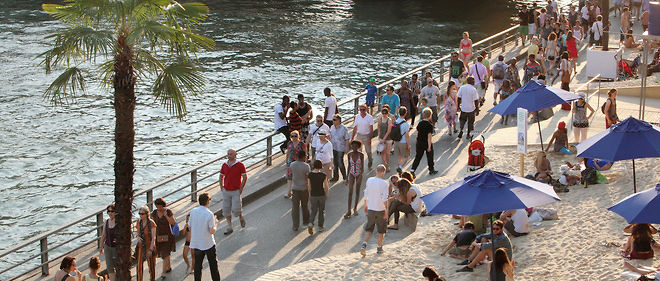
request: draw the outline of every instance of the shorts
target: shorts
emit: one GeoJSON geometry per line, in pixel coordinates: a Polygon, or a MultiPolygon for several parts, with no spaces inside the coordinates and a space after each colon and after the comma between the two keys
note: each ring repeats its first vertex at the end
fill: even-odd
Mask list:
{"type": "Polygon", "coordinates": [[[467,257],[471,252],[469,248],[470,247],[463,249],[464,248],[453,247],[449,252],[450,255],[454,255],[463,257],[467,257]]]}
{"type": "Polygon", "coordinates": [[[410,153],[410,152],[408,149],[408,143],[394,142],[394,151],[397,156],[405,158],[409,157],[410,153]]]}
{"type": "Polygon", "coordinates": [[[504,80],[495,79],[493,80],[494,90],[493,88],[494,92],[495,93],[499,92],[500,88],[502,87],[503,81],[504,80]]]}
{"type": "Polygon", "coordinates": [[[457,86],[458,87],[462,86],[460,81],[459,78],[450,77],[450,81],[453,81],[457,86]]]}
{"type": "Polygon", "coordinates": [[[370,107],[374,107],[375,103],[375,96],[367,96],[366,99],[366,105],[370,107]]]}
{"type": "Polygon", "coordinates": [[[223,189],[222,192],[223,199],[222,200],[222,204],[223,216],[228,217],[231,213],[236,217],[242,214],[242,202],[240,192],[240,190],[229,190],[223,189]]]}
{"type": "Polygon", "coordinates": [[[529,33],[529,29],[528,25],[520,25],[519,28],[519,34],[525,36],[523,35],[528,35],[529,33]]]}
{"type": "Polygon", "coordinates": [[[367,217],[367,222],[364,227],[365,231],[369,232],[373,232],[374,228],[377,227],[378,233],[381,234],[385,234],[387,229],[387,221],[384,217],[385,213],[385,211],[378,211],[368,210],[367,217]]]}
{"type": "Polygon", "coordinates": [[[109,245],[104,245],[104,254],[107,271],[108,273],[112,273],[117,272],[117,267],[118,269],[117,262],[118,262],[117,257],[117,251],[115,247],[107,246],[109,245]]]}
{"type": "Polygon", "coordinates": [[[536,33],[536,25],[534,24],[529,24],[528,27],[528,34],[531,35],[535,35],[536,33]]]}
{"type": "Polygon", "coordinates": [[[509,232],[511,236],[516,237],[527,235],[529,233],[519,233],[515,231],[515,228],[512,220],[510,220],[505,223],[504,228],[509,232]]]}
{"type": "Polygon", "coordinates": [[[485,98],[485,95],[486,89],[485,89],[481,87],[481,83],[477,84],[476,83],[475,87],[480,98],[485,98]]]}
{"type": "Polygon", "coordinates": [[[186,241],[184,245],[189,247],[190,245],[190,241],[186,241]]]}

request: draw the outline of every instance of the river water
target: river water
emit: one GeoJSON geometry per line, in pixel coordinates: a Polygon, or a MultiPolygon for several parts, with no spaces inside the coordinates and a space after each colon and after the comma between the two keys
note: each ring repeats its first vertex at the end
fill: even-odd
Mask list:
{"type": "MultiPolygon", "coordinates": [[[[315,106],[322,106],[322,89],[329,86],[340,100],[352,95],[365,84],[368,76],[383,81],[447,53],[457,47],[462,31],[470,30],[474,42],[511,25],[516,3],[504,0],[422,1],[405,0],[353,1],[348,0],[206,1],[212,13],[200,32],[216,40],[216,49],[199,54],[209,82],[204,95],[188,99],[188,114],[183,121],[178,121],[150,97],[145,84],[139,86],[135,118],[136,139],[135,152],[136,164],[135,189],[144,188],[179,171],[223,154],[229,148],[236,148],[273,131],[272,109],[283,94],[296,95],[303,92],[315,106]]],[[[0,58],[2,66],[0,104],[0,212],[0,251],[33,236],[72,221],[113,201],[113,138],[114,117],[111,92],[98,88],[92,81],[86,95],[71,100],[67,107],[54,107],[41,95],[58,73],[46,75],[36,56],[49,48],[49,41],[43,38],[62,26],[40,10],[41,0],[8,0],[0,11],[0,58]]],[[[3,258],[0,262],[0,270],[16,262],[3,258]]]]}

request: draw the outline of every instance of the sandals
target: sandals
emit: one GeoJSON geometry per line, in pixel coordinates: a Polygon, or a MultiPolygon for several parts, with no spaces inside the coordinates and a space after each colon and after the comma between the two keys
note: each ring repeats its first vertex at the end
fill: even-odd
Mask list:
{"type": "Polygon", "coordinates": [[[351,215],[351,212],[349,211],[343,216],[345,220],[346,219],[350,219],[351,215]]]}

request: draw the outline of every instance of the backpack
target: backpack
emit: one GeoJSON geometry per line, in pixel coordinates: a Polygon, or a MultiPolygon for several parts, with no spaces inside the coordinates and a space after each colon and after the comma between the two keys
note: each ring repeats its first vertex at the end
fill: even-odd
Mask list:
{"type": "Polygon", "coordinates": [[[609,98],[602,104],[601,108],[601,112],[604,114],[605,114],[605,110],[607,103],[610,99],[609,98]]]}
{"type": "Polygon", "coordinates": [[[389,136],[391,140],[396,141],[401,141],[401,140],[403,136],[401,132],[401,124],[405,122],[406,121],[401,121],[403,122],[393,124],[391,130],[390,129],[390,134],[389,136]]]}
{"type": "Polygon", "coordinates": [[[500,63],[496,63],[493,68],[492,71],[493,78],[499,80],[503,80],[505,75],[505,68],[504,64],[500,63]]]}

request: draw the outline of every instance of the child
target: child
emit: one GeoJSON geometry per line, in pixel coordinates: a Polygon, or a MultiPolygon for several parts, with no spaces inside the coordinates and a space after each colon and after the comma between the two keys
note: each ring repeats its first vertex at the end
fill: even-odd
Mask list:
{"type": "Polygon", "coordinates": [[[182,231],[182,234],[185,235],[186,239],[185,245],[183,251],[183,257],[185,262],[187,266],[186,271],[187,275],[193,273],[194,257],[194,255],[190,249],[190,243],[191,237],[190,228],[188,224],[189,219],[190,215],[188,214],[186,217],[186,223],[182,231]],[[190,253],[191,260],[188,259],[188,255],[189,251],[190,253]]]}
{"type": "Polygon", "coordinates": [[[365,90],[367,91],[366,96],[366,105],[368,106],[369,110],[369,114],[371,115],[373,114],[373,110],[375,103],[375,98],[378,91],[378,90],[375,84],[375,78],[371,77],[373,78],[369,78],[369,84],[365,86],[365,90]]]}
{"type": "MultiPolygon", "coordinates": [[[[561,165],[560,167],[560,171],[561,175],[559,179],[560,184],[564,186],[571,186],[576,184],[578,183],[580,178],[575,174],[576,170],[571,170],[569,166],[567,165],[561,165]]],[[[577,171],[577,174],[579,174],[579,171],[577,171]]]]}
{"type": "Polygon", "coordinates": [[[324,222],[325,202],[327,198],[329,188],[327,176],[322,171],[323,165],[320,160],[315,160],[313,163],[313,170],[309,174],[309,183],[308,187],[309,189],[311,210],[310,223],[308,227],[308,231],[311,236],[313,233],[313,223],[317,213],[318,213],[318,231],[321,232],[324,230],[324,222]]]}
{"type": "Polygon", "coordinates": [[[90,273],[86,275],[83,276],[82,281],[101,281],[105,280],[104,277],[98,275],[98,270],[100,269],[101,263],[99,258],[95,256],[90,259],[89,264],[90,273]]]}
{"type": "Polygon", "coordinates": [[[566,125],[564,121],[558,123],[558,129],[554,132],[552,137],[545,151],[548,151],[550,147],[554,142],[554,147],[553,152],[562,152],[568,154],[571,152],[567,150],[568,144],[568,139],[566,125]]]}
{"type": "Polygon", "coordinates": [[[348,181],[347,183],[349,188],[348,191],[348,212],[344,215],[344,219],[349,219],[351,215],[351,205],[353,197],[353,190],[355,190],[355,198],[353,211],[353,215],[358,216],[357,207],[359,200],[360,189],[361,185],[364,168],[364,154],[359,151],[362,144],[359,140],[355,140],[351,142],[350,146],[352,150],[348,155],[348,181]]]}
{"type": "Polygon", "coordinates": [[[423,109],[424,109],[428,107],[427,102],[428,104],[428,100],[425,98],[421,98],[420,102],[418,106],[418,112],[420,112],[420,116],[419,117],[421,121],[423,119],[422,114],[423,109]]]}

